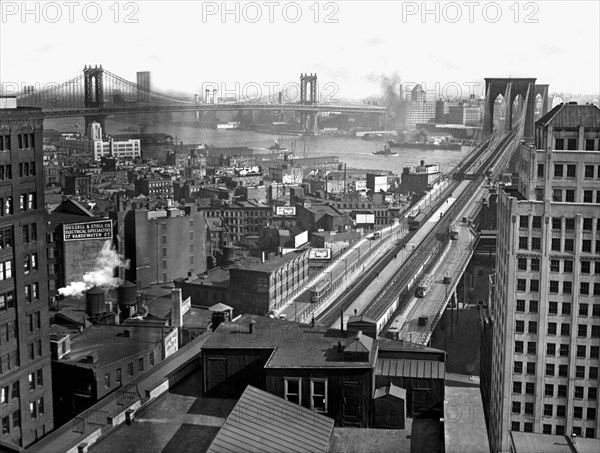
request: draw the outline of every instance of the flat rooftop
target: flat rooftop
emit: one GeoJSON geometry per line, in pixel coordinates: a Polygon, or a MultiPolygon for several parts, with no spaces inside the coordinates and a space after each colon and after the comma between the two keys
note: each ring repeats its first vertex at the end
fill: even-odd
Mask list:
{"type": "Polygon", "coordinates": [[[339,331],[329,330],[319,326],[312,327],[297,323],[256,315],[243,315],[238,321],[221,323],[215,332],[206,341],[203,346],[203,350],[216,349],[273,349],[273,353],[264,368],[373,368],[377,353],[378,343],[370,338],[363,335],[364,344],[370,351],[368,361],[349,360],[344,352],[338,352],[338,341],[343,345],[346,351],[355,350],[355,336],[347,337],[340,335],[339,331]],[[249,334],[249,327],[250,321],[254,321],[253,333],[249,334]]]}
{"type": "Polygon", "coordinates": [[[147,350],[153,347],[171,331],[171,327],[145,327],[126,325],[111,326],[107,325],[87,327],[82,333],[71,336],[71,350],[68,355],[70,360],[63,360],[59,362],[79,366],[92,368],[115,362],[147,350]],[[94,363],[83,363],[78,361],[96,353],[99,359],[94,363]],[[126,336],[126,331],[130,331],[130,336],[126,336]]]}
{"type": "Polygon", "coordinates": [[[444,425],[445,453],[479,453],[483,451],[489,451],[489,442],[480,390],[477,384],[469,386],[462,386],[458,383],[453,386],[446,385],[445,390],[444,415],[444,425]]]}
{"type": "Polygon", "coordinates": [[[237,261],[234,265],[230,266],[230,272],[238,270],[246,271],[265,272],[271,273],[294,259],[300,257],[303,252],[298,253],[292,252],[281,256],[277,255],[267,259],[263,262],[261,258],[257,257],[247,257],[241,260],[237,261]]]}
{"type": "Polygon", "coordinates": [[[535,433],[530,433],[510,431],[511,441],[511,451],[518,453],[536,453],[540,452],[549,453],[597,453],[600,449],[600,439],[582,438],[576,438],[574,442],[566,436],[535,433]]]}

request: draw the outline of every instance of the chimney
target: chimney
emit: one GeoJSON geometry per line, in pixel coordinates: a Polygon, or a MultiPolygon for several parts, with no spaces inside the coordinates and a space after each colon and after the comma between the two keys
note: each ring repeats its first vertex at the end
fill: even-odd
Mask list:
{"type": "Polygon", "coordinates": [[[423,167],[425,166],[425,161],[423,160],[420,161],[420,166],[423,167]]]}
{"type": "Polygon", "coordinates": [[[249,323],[249,334],[253,334],[254,332],[254,326],[256,323],[257,322],[253,319],[251,319],[249,323]]]}
{"type": "Polygon", "coordinates": [[[176,288],[171,291],[171,326],[181,328],[183,325],[182,300],[182,291],[180,288],[176,288]]]}
{"type": "Polygon", "coordinates": [[[340,328],[342,335],[344,331],[344,329],[343,310],[341,308],[340,313],[340,328]]]}
{"type": "Polygon", "coordinates": [[[341,341],[342,340],[338,340],[337,351],[339,353],[343,352],[343,347],[341,341]]]}

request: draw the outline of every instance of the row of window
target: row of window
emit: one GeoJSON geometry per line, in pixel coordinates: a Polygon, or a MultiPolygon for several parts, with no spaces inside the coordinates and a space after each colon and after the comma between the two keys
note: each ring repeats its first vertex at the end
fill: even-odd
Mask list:
{"type": "MultiPolygon", "coordinates": [[[[548,315],[558,315],[558,307],[559,303],[555,301],[548,301],[548,315]]],[[[526,309],[526,301],[522,299],[517,299],[516,304],[516,312],[521,313],[525,313],[526,309]]],[[[579,316],[589,316],[589,304],[585,303],[579,303],[579,316]]],[[[571,310],[572,304],[569,302],[562,302],[561,315],[571,315],[571,310]]],[[[529,303],[529,313],[538,313],[538,301],[532,299],[529,303]]],[[[600,316],[600,304],[592,304],[592,317],[600,316]]]]}
{"type": "MultiPolygon", "coordinates": [[[[34,148],[35,144],[35,133],[25,133],[23,134],[17,134],[18,149],[34,148]]],[[[0,151],[7,151],[11,150],[11,135],[0,135],[0,151]]]]}
{"type": "Polygon", "coordinates": [[[13,241],[13,228],[11,227],[8,227],[0,229],[0,249],[3,249],[8,247],[12,247],[14,246],[13,241]]]}
{"type": "MultiPolygon", "coordinates": [[[[546,363],[545,376],[552,377],[556,376],[561,377],[568,377],[569,375],[568,365],[564,364],[558,364],[558,374],[556,364],[552,363],[546,363]]],[[[585,379],[585,366],[576,366],[576,370],[575,377],[578,379],[585,379]]],[[[535,373],[527,373],[530,374],[536,374],[535,373]]]]}
{"type": "MultiPolygon", "coordinates": [[[[12,418],[12,425],[10,421],[9,415],[2,417],[2,434],[5,435],[10,434],[11,428],[18,428],[21,422],[20,411],[21,410],[17,410],[10,415],[12,418]]],[[[31,419],[34,420],[40,416],[45,414],[44,398],[42,397],[29,403],[29,410],[31,419]]]]}
{"type": "Polygon", "coordinates": [[[12,385],[3,386],[0,390],[0,404],[8,403],[12,399],[18,399],[20,394],[19,389],[19,382],[15,381],[12,385]]]}
{"type": "MultiPolygon", "coordinates": [[[[575,231],[575,217],[552,217],[551,221],[552,223],[552,230],[562,230],[563,220],[566,231],[575,231]]],[[[583,218],[583,223],[582,225],[583,231],[592,231],[594,220],[596,220],[597,228],[600,231],[600,219],[588,218],[583,218]]],[[[529,216],[525,215],[519,215],[519,228],[525,229],[529,229],[529,216]]],[[[533,229],[542,229],[542,216],[531,216],[533,229]]]]}
{"type": "MultiPolygon", "coordinates": [[[[14,369],[19,366],[18,359],[18,354],[16,350],[14,351],[8,352],[4,354],[0,357],[0,374],[7,372],[14,369]]],[[[12,330],[9,329],[9,333],[11,331],[14,333],[8,335],[14,335],[16,338],[15,328],[13,322],[12,330]]]]}
{"type": "Polygon", "coordinates": [[[31,271],[39,269],[38,268],[38,257],[37,253],[26,253],[28,254],[24,254],[24,273],[28,275],[31,271]]]}
{"type": "MultiPolygon", "coordinates": [[[[564,247],[561,247],[562,238],[552,238],[551,243],[551,250],[561,252],[574,252],[574,238],[564,238],[564,247]]],[[[529,238],[526,236],[520,236],[518,245],[519,249],[525,250],[540,251],[541,249],[541,237],[531,237],[531,245],[529,242],[529,238]]],[[[592,239],[583,239],[581,242],[581,253],[592,253],[592,239]]],[[[600,254],[600,240],[596,240],[595,252],[600,254]]],[[[539,267],[535,270],[539,270],[539,267]]]]}
{"type": "MultiPolygon", "coordinates": [[[[555,150],[578,150],[578,138],[555,138],[555,150]]],[[[594,151],[595,139],[591,139],[585,139],[585,150],[590,151],[594,151]]]]}
{"type": "Polygon", "coordinates": [[[0,181],[9,180],[13,179],[12,178],[12,167],[11,163],[6,165],[0,165],[0,181]]]}
{"type": "MultiPolygon", "coordinates": [[[[0,294],[0,311],[4,311],[9,309],[14,308],[14,292],[11,290],[1,293],[0,294]]],[[[0,336],[0,341],[1,343],[2,339],[0,336]]]]}
{"type": "Polygon", "coordinates": [[[31,224],[27,224],[22,226],[23,238],[24,243],[28,243],[33,241],[37,241],[37,226],[36,222],[31,224]]]}
{"type": "MultiPolygon", "coordinates": [[[[328,383],[327,379],[321,378],[310,378],[310,409],[318,412],[327,413],[328,409],[328,383]]],[[[302,378],[289,377],[284,379],[284,398],[289,401],[301,405],[302,403],[302,378]]]]}
{"type": "MultiPolygon", "coordinates": [[[[118,367],[115,371],[115,384],[118,386],[122,385],[122,369],[118,367]]],[[[127,366],[127,374],[130,379],[134,376],[134,362],[129,362],[127,366]]],[[[106,373],[104,377],[104,382],[105,388],[109,388],[112,386],[111,377],[111,373],[106,373]]],[[[144,372],[144,358],[140,357],[138,360],[138,372],[144,372]]],[[[152,367],[155,363],[154,355],[154,351],[149,352],[149,365],[152,367]]]]}
{"type": "Polygon", "coordinates": [[[21,177],[34,176],[36,175],[36,163],[34,162],[22,162],[18,164],[19,166],[19,176],[21,177]]]}
{"type": "MultiPolygon", "coordinates": [[[[538,279],[529,279],[529,289],[527,289],[527,279],[517,279],[517,291],[522,292],[539,292],[540,286],[538,279]]],[[[574,285],[569,281],[562,281],[562,294],[572,294],[573,290],[572,286],[574,285]]],[[[590,282],[580,282],[580,294],[585,295],[590,295],[590,282]]],[[[559,281],[551,280],[549,287],[549,292],[553,294],[559,294],[559,281]]],[[[600,294],[600,283],[594,283],[592,288],[593,288],[592,294],[596,296],[600,294]]]]}
{"type": "MultiPolygon", "coordinates": [[[[19,197],[19,209],[22,211],[26,211],[30,210],[37,209],[37,198],[36,193],[31,193],[27,194],[21,194],[19,197]]],[[[13,199],[10,195],[9,197],[0,198],[0,216],[10,215],[14,214],[13,199]]]]}

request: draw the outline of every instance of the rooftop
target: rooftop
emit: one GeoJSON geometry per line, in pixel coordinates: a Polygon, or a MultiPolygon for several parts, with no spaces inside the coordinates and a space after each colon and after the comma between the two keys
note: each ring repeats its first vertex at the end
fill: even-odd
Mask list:
{"type": "Polygon", "coordinates": [[[71,349],[68,360],[61,360],[61,362],[83,367],[93,368],[109,364],[152,348],[166,336],[171,331],[170,327],[162,328],[158,327],[122,326],[99,325],[87,327],[82,333],[71,336],[71,349]],[[79,362],[89,356],[97,354],[97,363],[79,362]]]}
{"type": "Polygon", "coordinates": [[[311,410],[253,387],[248,386],[208,449],[206,453],[233,452],[322,452],[327,453],[332,435],[334,421],[311,410]]]}
{"type": "MultiPolygon", "coordinates": [[[[445,391],[444,414],[445,453],[479,453],[483,451],[489,451],[489,444],[480,389],[477,385],[468,387],[460,386],[446,386],[445,391]]],[[[548,453],[547,449],[542,449],[536,451],[548,453]]]]}
{"type": "Polygon", "coordinates": [[[240,270],[245,271],[266,272],[271,273],[278,269],[292,260],[300,257],[303,252],[298,253],[292,252],[281,256],[275,255],[266,260],[262,261],[262,258],[256,257],[247,257],[241,260],[237,261],[234,265],[230,266],[230,271],[240,270]]]}
{"type": "Polygon", "coordinates": [[[358,340],[360,351],[351,345],[356,342],[356,335],[350,338],[340,335],[339,331],[328,330],[318,326],[312,327],[301,324],[268,317],[253,315],[243,315],[238,321],[221,323],[213,335],[208,338],[202,349],[274,349],[273,353],[264,368],[373,368],[378,346],[377,341],[363,335],[358,340]],[[368,352],[368,359],[364,362],[365,355],[355,356],[356,360],[352,360],[352,348],[357,350],[353,352],[368,352]],[[251,320],[255,321],[253,333],[249,334],[249,324],[251,320]],[[348,352],[343,350],[345,346],[351,346],[348,352]],[[340,342],[342,346],[342,351],[337,350],[340,342]]]}
{"type": "Polygon", "coordinates": [[[596,106],[591,104],[581,105],[566,103],[562,103],[556,106],[545,115],[537,121],[537,125],[547,126],[551,124],[553,128],[572,128],[582,126],[585,128],[591,128],[598,129],[600,122],[600,109],[596,106]]]}
{"type": "Polygon", "coordinates": [[[576,438],[573,443],[567,436],[555,435],[550,435],[535,433],[530,433],[510,431],[512,447],[511,450],[517,453],[535,453],[539,452],[550,453],[590,453],[600,451],[600,439],[582,438],[576,438]]]}

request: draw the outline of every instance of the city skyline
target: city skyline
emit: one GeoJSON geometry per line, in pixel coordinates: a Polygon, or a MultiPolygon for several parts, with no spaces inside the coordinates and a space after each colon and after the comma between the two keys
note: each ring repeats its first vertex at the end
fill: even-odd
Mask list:
{"type": "Polygon", "coordinates": [[[425,83],[426,89],[444,94],[444,90],[463,98],[469,94],[484,95],[483,77],[537,77],[538,83],[550,83],[550,91],[595,95],[599,93],[598,2],[570,2],[568,9],[560,2],[480,3],[474,7],[468,2],[428,2],[425,7],[419,2],[369,2],[332,2],[308,3],[280,2],[274,6],[267,2],[229,2],[227,15],[221,2],[175,2],[167,4],[156,2],[79,3],[75,6],[57,2],[6,2],[2,6],[2,36],[22,35],[20,46],[12,46],[7,38],[0,40],[0,80],[5,92],[16,85],[42,85],[63,82],[81,73],[82,66],[98,64],[129,80],[134,80],[136,71],[152,71],[152,85],[161,91],[172,90],[198,94],[202,87],[212,83],[236,91],[236,85],[258,83],[265,94],[271,83],[297,83],[299,73],[318,73],[320,84],[335,83],[336,96],[358,98],[382,95],[382,83],[407,84],[425,83]],[[570,61],[590,61],[587,72],[572,71],[565,65],[548,64],[549,59],[562,59],[570,61]]]}

